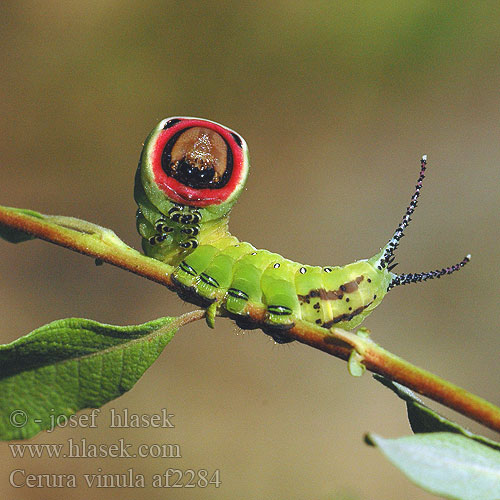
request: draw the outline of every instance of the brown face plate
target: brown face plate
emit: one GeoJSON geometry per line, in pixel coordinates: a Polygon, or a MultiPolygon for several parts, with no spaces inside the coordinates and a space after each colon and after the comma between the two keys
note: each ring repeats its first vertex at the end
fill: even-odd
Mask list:
{"type": "Polygon", "coordinates": [[[228,159],[228,145],[222,136],[217,132],[211,129],[203,127],[190,127],[174,137],[174,141],[169,141],[163,154],[168,156],[163,159],[168,160],[168,165],[164,165],[167,174],[183,184],[199,189],[219,187],[230,164],[230,153],[228,159]]]}
{"type": "Polygon", "coordinates": [[[198,118],[184,117],[172,117],[161,121],[147,145],[147,155],[141,160],[146,172],[151,174],[153,184],[171,201],[180,204],[201,207],[222,204],[229,201],[234,202],[241,191],[247,177],[249,166],[247,148],[243,139],[235,132],[215,122],[198,118]]]}

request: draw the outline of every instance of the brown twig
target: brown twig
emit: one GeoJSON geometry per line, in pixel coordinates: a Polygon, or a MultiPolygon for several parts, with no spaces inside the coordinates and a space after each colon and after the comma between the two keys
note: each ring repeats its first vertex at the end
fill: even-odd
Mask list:
{"type": "MultiPolygon", "coordinates": [[[[326,330],[310,323],[298,321],[288,334],[296,340],[347,361],[353,350],[357,352],[362,363],[368,370],[380,374],[400,383],[422,395],[426,396],[500,433],[500,408],[477,396],[427,371],[417,367],[387,351],[366,337],[335,328],[326,330]]],[[[169,287],[175,289],[171,276],[174,268],[157,260],[149,258],[129,247],[118,238],[112,231],[78,219],[40,215],[17,209],[0,207],[0,225],[22,232],[109,263],[169,287]]],[[[265,309],[255,306],[249,312],[253,322],[262,323],[265,317],[265,309]]],[[[204,311],[195,311],[179,318],[183,324],[200,319],[204,316],[204,311]]]]}

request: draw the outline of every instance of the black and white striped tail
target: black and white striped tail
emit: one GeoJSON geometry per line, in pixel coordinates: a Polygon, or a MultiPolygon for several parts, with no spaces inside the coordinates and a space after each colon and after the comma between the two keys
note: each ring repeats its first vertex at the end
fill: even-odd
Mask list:
{"type": "Polygon", "coordinates": [[[400,274],[395,277],[388,286],[388,290],[389,290],[397,286],[402,285],[424,281],[431,279],[439,278],[442,276],[451,274],[464,266],[469,262],[472,256],[469,253],[462,261],[452,266],[438,270],[420,273],[416,273],[400,274]]]}
{"type": "MultiPolygon", "coordinates": [[[[427,155],[423,155],[421,159],[421,167],[419,177],[416,184],[414,193],[411,198],[410,203],[400,223],[385,248],[385,251],[378,264],[378,268],[381,269],[387,268],[390,272],[398,263],[394,263],[395,253],[404,234],[404,230],[409,224],[412,215],[417,205],[427,166],[427,155]]],[[[452,266],[438,270],[426,272],[402,274],[396,275],[389,285],[388,290],[400,285],[419,282],[437,278],[457,271],[470,261],[471,255],[469,254],[460,262],[452,266]]]]}

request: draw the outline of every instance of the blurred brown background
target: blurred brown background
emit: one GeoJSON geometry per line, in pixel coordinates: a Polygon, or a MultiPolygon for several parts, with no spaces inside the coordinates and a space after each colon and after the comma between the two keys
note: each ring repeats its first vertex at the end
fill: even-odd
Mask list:
{"type": "MultiPolygon", "coordinates": [[[[212,118],[240,132],[249,144],[253,164],[247,188],[232,214],[231,229],[240,238],[308,264],[344,264],[373,254],[388,240],[403,214],[418,175],[420,154],[429,154],[429,170],[419,208],[398,253],[400,272],[429,270],[452,264],[471,251],[473,262],[453,277],[394,290],[366,322],[376,341],[398,354],[498,404],[499,347],[498,332],[498,165],[500,157],[500,10],[497,2],[337,2],[123,1],[60,1],[10,1],[0,3],[1,204],[33,208],[45,213],[72,215],[113,228],[128,244],[140,246],[134,223],[133,178],[143,139],[160,119],[177,114],[212,118]]],[[[432,497],[412,485],[361,438],[369,430],[390,438],[410,433],[401,403],[368,375],[353,380],[343,362],[297,343],[279,347],[259,331],[241,332],[229,320],[219,320],[213,332],[200,322],[183,329],[132,391],[102,408],[98,429],[63,429],[38,435],[31,443],[62,443],[83,437],[93,443],[175,443],[181,445],[183,459],[13,459],[6,443],[0,445],[0,497],[12,499],[106,498],[247,499],[428,499],[432,497]],[[148,478],[169,468],[221,470],[220,489],[89,489],[84,485],[83,473],[122,473],[130,468],[148,478]],[[174,414],[175,429],[109,429],[109,408],[153,415],[163,408],[174,414]],[[8,474],[21,467],[28,473],[76,473],[80,484],[76,490],[9,487],[8,474]]],[[[96,267],[92,260],[39,241],[19,246],[0,243],[0,313],[3,319],[1,343],[10,341],[53,319],[76,316],[117,324],[132,324],[193,309],[164,288],[109,266],[96,267]]]]}

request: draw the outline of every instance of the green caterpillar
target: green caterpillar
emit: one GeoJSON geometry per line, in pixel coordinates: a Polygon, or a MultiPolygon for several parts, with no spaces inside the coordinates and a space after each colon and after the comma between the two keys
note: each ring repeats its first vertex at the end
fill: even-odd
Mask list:
{"type": "Polygon", "coordinates": [[[248,148],[243,138],[235,132],[217,123],[203,119],[184,117],[173,117],[162,120],[149,135],[144,145],[136,174],[135,199],[138,205],[137,224],[145,254],[176,267],[172,276],[175,291],[185,300],[209,308],[213,315],[219,310],[235,319],[242,328],[261,328],[279,343],[291,341],[285,332],[300,319],[328,329],[335,325],[349,330],[360,324],[382,300],[386,293],[395,286],[432,279],[458,270],[469,261],[470,255],[454,266],[430,272],[411,274],[394,274],[394,253],[416,207],[426,167],[426,156],[422,157],[420,174],[409,207],[390,241],[373,257],[344,266],[317,267],[293,262],[277,254],[254,248],[250,243],[242,242],[228,232],[228,217],[245,184],[249,168],[248,148]],[[262,323],[256,324],[248,314],[252,306],[264,307],[266,313],[262,323]]]}

